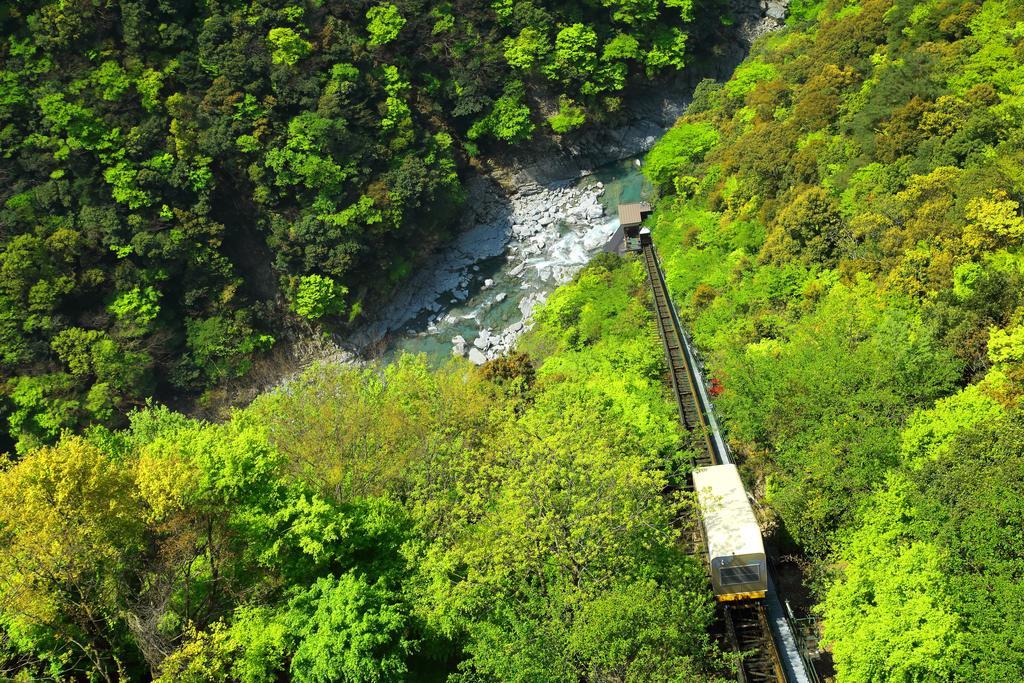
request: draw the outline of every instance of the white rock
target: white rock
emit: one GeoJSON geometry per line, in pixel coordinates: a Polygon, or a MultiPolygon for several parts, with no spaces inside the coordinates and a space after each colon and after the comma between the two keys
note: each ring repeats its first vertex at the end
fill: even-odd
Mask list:
{"type": "Polygon", "coordinates": [[[495,303],[500,303],[506,299],[508,294],[504,292],[500,292],[495,298],[495,303]]]}
{"type": "Polygon", "coordinates": [[[477,365],[481,365],[487,361],[486,357],[479,349],[475,348],[471,348],[469,351],[468,356],[469,361],[477,365]]]}
{"type": "Polygon", "coordinates": [[[494,280],[490,278],[486,278],[482,286],[486,289],[494,286],[494,280]]]}
{"type": "Polygon", "coordinates": [[[786,18],[787,10],[785,3],[774,0],[770,0],[767,4],[767,16],[778,21],[782,21],[786,18]]]}
{"type": "Polygon", "coordinates": [[[465,354],[466,344],[466,340],[460,334],[452,338],[452,345],[453,343],[452,354],[454,355],[461,356],[465,354]]]}

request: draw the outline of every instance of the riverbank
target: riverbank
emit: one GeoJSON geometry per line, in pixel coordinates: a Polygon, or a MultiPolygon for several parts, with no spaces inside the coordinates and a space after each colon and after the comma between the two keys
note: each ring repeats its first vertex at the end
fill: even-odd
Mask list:
{"type": "Polygon", "coordinates": [[[618,226],[613,209],[622,196],[638,199],[643,191],[643,180],[633,161],[606,168],[575,183],[548,187],[535,186],[508,196],[495,183],[481,178],[470,187],[475,224],[439,253],[409,280],[391,306],[369,325],[344,341],[356,349],[370,350],[365,355],[387,360],[401,352],[425,353],[438,364],[454,353],[479,364],[506,353],[529,326],[532,312],[559,285],[569,281],[611,238],[618,226]]]}

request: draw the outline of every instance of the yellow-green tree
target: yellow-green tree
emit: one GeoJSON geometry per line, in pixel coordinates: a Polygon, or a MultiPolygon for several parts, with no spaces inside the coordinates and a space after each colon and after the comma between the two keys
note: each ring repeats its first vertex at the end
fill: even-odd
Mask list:
{"type": "Polygon", "coordinates": [[[53,447],[35,451],[0,475],[0,626],[17,650],[39,660],[54,677],[78,676],[113,681],[125,677],[127,662],[121,659],[127,634],[123,611],[132,588],[128,579],[136,570],[144,542],[142,503],[129,470],[80,437],[69,436],[53,447]]]}

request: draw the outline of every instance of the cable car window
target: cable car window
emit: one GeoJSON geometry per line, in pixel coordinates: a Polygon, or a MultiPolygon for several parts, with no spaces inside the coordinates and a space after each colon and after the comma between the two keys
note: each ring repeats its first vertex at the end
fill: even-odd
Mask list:
{"type": "Polygon", "coordinates": [[[754,564],[729,567],[722,567],[720,570],[720,581],[723,586],[748,583],[757,583],[760,579],[760,570],[759,565],[754,564]]]}

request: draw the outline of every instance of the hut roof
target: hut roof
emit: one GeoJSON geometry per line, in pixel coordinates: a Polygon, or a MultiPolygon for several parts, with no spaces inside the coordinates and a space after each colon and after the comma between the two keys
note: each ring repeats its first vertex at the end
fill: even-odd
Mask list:
{"type": "Polygon", "coordinates": [[[618,211],[620,225],[626,227],[639,225],[651,211],[650,205],[644,201],[639,203],[619,204],[618,211]]]}

